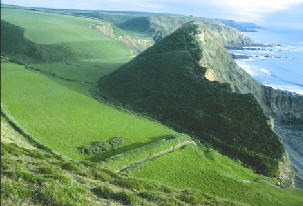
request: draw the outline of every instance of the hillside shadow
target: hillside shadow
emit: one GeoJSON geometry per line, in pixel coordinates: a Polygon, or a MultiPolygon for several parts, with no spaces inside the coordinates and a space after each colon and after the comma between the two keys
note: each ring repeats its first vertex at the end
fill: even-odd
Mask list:
{"type": "Polygon", "coordinates": [[[126,145],[115,150],[110,151],[105,153],[101,153],[89,156],[89,157],[86,159],[94,162],[98,162],[103,161],[108,158],[112,156],[118,155],[126,152],[133,149],[144,146],[149,144],[154,143],[163,139],[166,139],[171,138],[172,135],[161,135],[163,136],[150,137],[151,141],[143,143],[134,143],[126,145]]]}

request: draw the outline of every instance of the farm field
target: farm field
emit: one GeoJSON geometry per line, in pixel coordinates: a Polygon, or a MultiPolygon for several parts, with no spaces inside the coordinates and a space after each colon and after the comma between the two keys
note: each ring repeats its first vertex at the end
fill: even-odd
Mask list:
{"type": "Polygon", "coordinates": [[[27,70],[22,66],[10,63],[2,63],[1,67],[2,69],[1,93],[2,97],[1,107],[8,116],[13,119],[29,133],[37,139],[40,143],[61,154],[75,160],[83,159],[84,155],[77,150],[77,147],[96,141],[104,141],[116,136],[121,136],[126,138],[126,145],[147,143],[160,136],[173,135],[175,132],[158,123],[117,108],[105,103],[101,103],[88,96],[81,94],[55,82],[51,79],[41,74],[27,70]]]}

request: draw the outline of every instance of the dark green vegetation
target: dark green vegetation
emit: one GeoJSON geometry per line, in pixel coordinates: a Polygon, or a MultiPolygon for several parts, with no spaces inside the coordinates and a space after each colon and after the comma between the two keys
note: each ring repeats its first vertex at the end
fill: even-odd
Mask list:
{"type": "MultiPolygon", "coordinates": [[[[210,81],[204,77],[208,68],[200,65],[200,61],[207,61],[208,48],[213,47],[221,53],[220,47],[215,45],[215,41],[211,36],[212,32],[205,31],[206,28],[190,23],[175,32],[138,56],[133,60],[116,71],[100,80],[100,87],[102,92],[114,98],[123,104],[138,112],[146,113],[177,130],[196,136],[204,143],[210,144],[222,152],[240,160],[253,168],[259,173],[274,177],[278,175],[278,162],[282,157],[284,149],[278,137],[271,129],[267,122],[267,118],[253,96],[234,93],[228,85],[210,81]],[[204,47],[205,43],[209,45],[204,47]]],[[[229,55],[226,51],[223,55],[229,55]]]]}
{"type": "Polygon", "coordinates": [[[1,20],[1,31],[4,31],[1,36],[1,42],[3,42],[1,46],[1,54],[8,57],[13,57],[19,61],[24,62],[40,63],[43,62],[51,62],[71,60],[75,60],[75,55],[65,47],[60,45],[48,45],[36,44],[29,40],[24,37],[24,28],[14,25],[3,20],[1,20]],[[48,55],[51,53],[52,55],[48,55]]]}
{"type": "Polygon", "coordinates": [[[95,142],[91,143],[91,144],[79,147],[78,148],[82,153],[89,154],[96,154],[103,153],[116,149],[122,145],[124,141],[124,138],[122,137],[115,137],[107,141],[95,142]]]}
{"type": "MultiPolygon", "coordinates": [[[[117,26],[102,20],[15,7],[3,7],[1,17],[8,33],[15,37],[16,46],[6,47],[5,57],[1,57],[1,110],[6,117],[1,117],[1,155],[3,160],[1,165],[2,181],[2,205],[161,205],[232,205],[297,206],[301,204],[303,195],[301,190],[281,188],[277,185],[279,180],[257,174],[239,162],[221,154],[186,134],[178,133],[158,122],[110,104],[103,99],[98,101],[93,96],[97,79],[116,70],[123,63],[130,59],[136,45],[142,48],[153,41],[149,33],[121,29],[117,26]],[[43,53],[43,58],[34,56],[25,52],[32,45],[43,53]],[[63,47],[67,49],[65,57],[59,50],[63,47]],[[59,46],[57,55],[56,50],[48,49],[55,45],[59,46]],[[81,152],[78,148],[86,148],[89,153],[81,152]],[[36,148],[35,145],[42,145],[47,149],[36,148]],[[55,56],[59,61],[48,61],[55,56]],[[72,56],[67,56],[71,52],[72,56]]],[[[225,55],[223,47],[214,55],[216,44],[205,44],[202,50],[195,47],[196,41],[188,45],[190,51],[182,64],[188,63],[187,59],[199,58],[201,52],[207,61],[213,60],[211,67],[205,63],[205,67],[226,69],[221,65],[233,65],[225,55]],[[226,57],[224,62],[217,61],[213,56],[226,57]]],[[[228,39],[233,37],[226,35],[229,29],[214,23],[222,33],[211,33],[216,42],[221,43],[220,37],[228,39]]],[[[181,50],[169,52],[179,54],[176,58],[182,57],[185,52],[181,50]]],[[[186,74],[192,76],[193,71],[198,79],[200,73],[195,70],[186,74]]],[[[225,100],[225,93],[220,90],[215,94],[221,94],[225,100]]],[[[173,68],[167,75],[175,76],[173,68]]],[[[131,13],[127,21],[135,15],[144,15],[131,13]]],[[[239,32],[231,29],[237,35],[241,40],[239,32]]],[[[222,86],[230,94],[228,86],[222,86]]],[[[169,23],[163,18],[162,25],[169,23]]],[[[213,87],[209,86],[211,92],[216,92],[213,87]]],[[[9,37],[4,37],[5,41],[9,41],[9,37]]],[[[215,108],[222,108],[215,103],[215,108]]],[[[224,110],[223,115],[230,114],[224,110]]],[[[222,84],[214,84],[220,88],[222,84]]],[[[193,63],[188,67],[199,64],[193,63]]]]}

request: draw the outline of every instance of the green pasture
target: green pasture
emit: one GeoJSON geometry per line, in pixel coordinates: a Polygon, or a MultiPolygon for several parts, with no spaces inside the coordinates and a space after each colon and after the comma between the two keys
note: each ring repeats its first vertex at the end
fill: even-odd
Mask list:
{"type": "Polygon", "coordinates": [[[2,99],[1,106],[5,113],[29,133],[38,141],[51,149],[68,157],[77,160],[85,158],[85,156],[78,151],[76,147],[88,144],[95,141],[104,141],[116,136],[121,136],[126,138],[125,144],[130,147],[145,143],[161,136],[174,134],[175,132],[158,123],[117,108],[105,103],[101,103],[88,96],[84,95],[61,84],[56,83],[52,79],[38,73],[26,70],[22,66],[10,63],[2,63],[1,95],[2,99]]]}
{"type": "Polygon", "coordinates": [[[25,28],[25,38],[39,44],[52,44],[70,42],[79,42],[90,41],[105,40],[109,38],[104,35],[102,33],[95,30],[89,29],[90,24],[98,23],[99,21],[94,20],[85,18],[79,18],[71,16],[52,13],[51,12],[33,11],[25,9],[8,8],[5,7],[1,9],[1,19],[21,27],[25,28]]]}
{"type": "Polygon", "coordinates": [[[129,170],[134,177],[147,178],[181,189],[196,189],[200,191],[214,196],[257,206],[277,206],[281,205],[288,206],[295,205],[297,206],[303,203],[303,191],[292,189],[282,189],[272,184],[272,180],[261,175],[257,175],[251,170],[243,167],[229,158],[220,154],[214,150],[208,150],[204,148],[188,145],[184,150],[179,149],[149,161],[146,161],[143,166],[135,170],[129,170]]]}
{"type": "Polygon", "coordinates": [[[163,138],[159,140],[153,142],[127,151],[127,152],[119,154],[115,156],[113,156],[105,160],[104,165],[109,168],[113,170],[119,170],[123,169],[137,161],[139,161],[145,159],[154,158],[152,157],[166,150],[168,150],[174,147],[176,147],[180,144],[184,144],[186,142],[192,142],[192,140],[188,136],[179,134],[181,135],[163,138]]]}
{"type": "Polygon", "coordinates": [[[48,74],[53,74],[57,76],[69,79],[78,81],[82,81],[94,83],[98,81],[99,78],[115,70],[124,63],[105,63],[99,62],[101,63],[91,62],[75,62],[68,64],[58,62],[60,63],[39,64],[33,65],[33,67],[38,69],[43,72],[45,72],[48,74]]]}
{"type": "Polygon", "coordinates": [[[2,51],[2,55],[5,55],[20,62],[28,64],[42,71],[62,77],[79,81],[96,82],[100,77],[113,71],[123,64],[127,62],[133,57],[130,50],[126,44],[114,38],[116,34],[114,32],[112,38],[106,33],[114,29],[110,24],[100,20],[96,20],[83,17],[78,17],[42,11],[35,11],[11,7],[3,7],[1,17],[2,20],[12,25],[4,28],[2,41],[7,44],[15,44],[14,47],[7,47],[2,51]],[[96,26],[103,27],[105,31],[96,29],[96,26]],[[19,37],[10,38],[17,33],[19,37]],[[14,27],[19,26],[21,30],[14,27]]]}

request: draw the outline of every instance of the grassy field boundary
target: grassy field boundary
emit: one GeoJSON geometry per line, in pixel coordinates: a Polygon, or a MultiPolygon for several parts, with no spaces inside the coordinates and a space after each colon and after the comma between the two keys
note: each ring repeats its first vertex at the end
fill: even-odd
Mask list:
{"type": "Polygon", "coordinates": [[[137,165],[145,161],[153,159],[165,154],[173,151],[186,145],[191,144],[196,145],[196,143],[190,138],[186,136],[182,135],[178,135],[176,136],[169,136],[165,138],[147,144],[130,150],[124,153],[118,154],[110,157],[106,159],[104,165],[108,167],[116,172],[122,172],[126,170],[130,167],[137,165]]]}
{"type": "Polygon", "coordinates": [[[81,91],[71,90],[70,85],[60,84],[52,78],[36,72],[25,69],[23,65],[9,63],[3,65],[2,75],[6,79],[2,83],[2,96],[5,100],[2,104],[2,109],[10,119],[19,124],[26,129],[31,136],[54,151],[67,156],[75,160],[80,160],[91,157],[80,152],[77,147],[100,141],[106,141],[114,137],[119,136],[126,138],[124,149],[131,149],[136,146],[148,143],[162,136],[167,136],[176,134],[176,132],[159,123],[117,108],[110,105],[109,103],[101,102],[88,94],[82,94],[81,91]],[[22,84],[22,87],[16,88],[18,84],[22,84]],[[19,111],[13,108],[19,107],[19,111]],[[42,112],[44,116],[39,116],[42,112]],[[41,126],[43,121],[45,126],[41,126]],[[55,140],[60,143],[54,143],[55,140]],[[13,118],[9,115],[12,114],[13,118]]]}
{"type": "Polygon", "coordinates": [[[172,152],[180,148],[190,144],[196,145],[197,144],[193,141],[185,141],[181,143],[180,143],[169,148],[160,152],[147,157],[134,162],[131,164],[124,167],[117,171],[115,172],[122,172],[128,169],[128,168],[136,166],[136,165],[141,163],[145,161],[154,159],[162,155],[166,154],[170,152],[172,152]]]}
{"type": "Polygon", "coordinates": [[[1,114],[7,121],[10,126],[17,132],[21,135],[25,137],[25,138],[30,144],[39,149],[41,149],[45,150],[50,153],[55,154],[53,151],[42,144],[40,143],[32,137],[30,133],[27,132],[24,128],[20,127],[18,123],[15,121],[14,120],[12,116],[5,112],[5,106],[3,105],[1,105],[1,114]]]}
{"type": "Polygon", "coordinates": [[[40,69],[36,68],[31,65],[25,64],[17,60],[11,58],[5,57],[3,58],[6,58],[6,61],[12,63],[24,66],[25,69],[35,72],[38,72],[45,75],[59,79],[72,82],[75,82],[88,85],[96,85],[93,82],[83,81],[72,79],[60,76],[54,73],[49,72],[45,71],[43,71],[40,69]]]}

